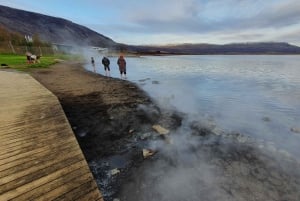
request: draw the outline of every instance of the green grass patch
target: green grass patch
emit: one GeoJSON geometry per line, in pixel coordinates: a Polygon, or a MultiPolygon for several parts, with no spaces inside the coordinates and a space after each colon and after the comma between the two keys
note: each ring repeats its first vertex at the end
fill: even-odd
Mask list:
{"type": "MultiPolygon", "coordinates": [[[[58,62],[57,60],[59,59],[62,60],[78,60],[76,55],[62,55],[46,56],[42,56],[39,63],[28,63],[25,55],[2,54],[0,54],[0,55],[0,64],[5,64],[10,68],[20,70],[24,70],[34,68],[46,68],[58,62]]],[[[1,68],[3,68],[3,66],[0,67],[1,68]]]]}

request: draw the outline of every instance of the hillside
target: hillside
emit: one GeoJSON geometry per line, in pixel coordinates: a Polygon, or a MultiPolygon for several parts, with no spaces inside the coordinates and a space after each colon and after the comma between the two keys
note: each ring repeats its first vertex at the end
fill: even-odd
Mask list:
{"type": "Polygon", "coordinates": [[[211,44],[183,44],[177,45],[155,46],[127,46],[128,50],[142,54],[201,54],[300,54],[300,47],[292,45],[287,43],[279,42],[264,42],[260,43],[238,43],[221,45],[211,44]]]}
{"type": "Polygon", "coordinates": [[[44,15],[12,8],[0,5],[0,25],[11,31],[19,33],[23,35],[33,35],[38,34],[41,40],[53,43],[57,43],[69,45],[92,46],[109,47],[113,47],[117,45],[113,40],[90,29],[67,20],[59,18],[44,15]]]}

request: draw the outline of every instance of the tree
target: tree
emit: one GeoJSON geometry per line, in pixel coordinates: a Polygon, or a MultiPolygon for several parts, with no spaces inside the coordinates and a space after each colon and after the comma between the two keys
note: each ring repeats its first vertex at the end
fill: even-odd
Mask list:
{"type": "Polygon", "coordinates": [[[2,42],[10,40],[9,39],[9,34],[7,30],[2,26],[0,26],[0,41],[2,42]]]}
{"type": "Polygon", "coordinates": [[[26,39],[30,38],[31,39],[31,37],[26,35],[24,37],[22,34],[15,32],[10,31],[5,28],[6,27],[0,26],[0,42],[8,42],[14,45],[24,46],[28,46],[30,47],[34,46],[39,47],[43,46],[44,47],[49,47],[52,45],[46,42],[43,42],[40,38],[38,34],[34,34],[31,41],[26,39]]]}

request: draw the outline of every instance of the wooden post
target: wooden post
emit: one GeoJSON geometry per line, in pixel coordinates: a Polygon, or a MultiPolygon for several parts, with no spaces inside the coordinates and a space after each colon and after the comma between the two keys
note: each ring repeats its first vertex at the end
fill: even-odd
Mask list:
{"type": "Polygon", "coordinates": [[[10,40],[9,43],[9,44],[11,48],[13,53],[15,54],[15,51],[13,46],[10,40]]]}
{"type": "Polygon", "coordinates": [[[42,55],[42,51],[40,46],[39,45],[40,55],[41,57],[42,55]]]}

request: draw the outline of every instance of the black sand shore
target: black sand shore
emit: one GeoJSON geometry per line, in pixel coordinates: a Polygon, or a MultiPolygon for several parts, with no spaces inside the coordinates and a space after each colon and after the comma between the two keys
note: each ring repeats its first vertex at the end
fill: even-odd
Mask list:
{"type": "Polygon", "coordinates": [[[143,91],[139,90],[136,86],[126,81],[112,78],[108,78],[103,76],[94,74],[83,69],[81,65],[76,63],[59,63],[48,69],[36,70],[32,72],[32,76],[40,82],[56,95],[61,103],[79,142],[85,153],[85,157],[89,161],[99,157],[103,157],[112,154],[118,146],[119,140],[129,135],[129,130],[136,130],[140,122],[136,122],[136,114],[134,110],[139,104],[150,104],[150,100],[143,91]]]}
{"type": "MultiPolygon", "coordinates": [[[[96,173],[101,175],[93,175],[98,179],[98,184],[106,200],[110,200],[112,195],[114,195],[120,186],[122,178],[125,178],[128,171],[131,167],[138,164],[143,161],[143,157],[142,152],[143,144],[138,142],[141,133],[153,132],[152,125],[157,122],[162,121],[160,111],[151,100],[144,91],[140,90],[136,85],[127,81],[98,75],[87,71],[78,63],[63,62],[46,69],[31,70],[31,75],[57,96],[63,108],[70,123],[82,150],[94,174],[96,173]],[[105,165],[112,158],[125,154],[127,156],[120,160],[123,161],[122,168],[122,173],[118,175],[118,179],[110,178],[103,174],[111,169],[118,168],[105,165]],[[94,165],[99,161],[103,163],[94,165]]],[[[165,117],[162,123],[167,127],[171,128],[177,124],[178,119],[173,115],[169,115],[169,117],[165,117]]]]}

